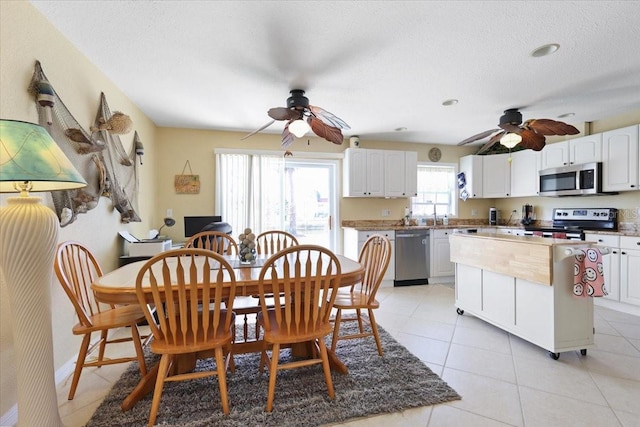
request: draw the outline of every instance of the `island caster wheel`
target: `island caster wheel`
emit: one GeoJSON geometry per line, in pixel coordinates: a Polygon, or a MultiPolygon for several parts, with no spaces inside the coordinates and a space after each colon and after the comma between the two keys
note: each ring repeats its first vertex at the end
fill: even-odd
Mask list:
{"type": "Polygon", "coordinates": [[[587,349],[581,349],[580,352],[582,356],[586,356],[587,354],[587,349]]]}
{"type": "Polygon", "coordinates": [[[456,311],[458,315],[462,315],[464,314],[464,310],[463,310],[459,308],[457,308],[456,311]]]}
{"type": "Polygon", "coordinates": [[[555,360],[558,360],[560,356],[560,354],[559,353],[549,352],[549,357],[555,360]]]}

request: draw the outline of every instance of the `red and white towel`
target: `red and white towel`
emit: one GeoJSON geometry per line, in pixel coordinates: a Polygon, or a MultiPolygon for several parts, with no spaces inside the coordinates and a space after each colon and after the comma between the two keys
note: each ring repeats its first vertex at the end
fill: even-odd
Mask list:
{"type": "Polygon", "coordinates": [[[573,293],[578,296],[587,297],[601,297],[608,294],[604,281],[602,254],[600,249],[594,247],[586,249],[580,249],[578,254],[575,255],[574,272],[574,280],[573,293]]]}

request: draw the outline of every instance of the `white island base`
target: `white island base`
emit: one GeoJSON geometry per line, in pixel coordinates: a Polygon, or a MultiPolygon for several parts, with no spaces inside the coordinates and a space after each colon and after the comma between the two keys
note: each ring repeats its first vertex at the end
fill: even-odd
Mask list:
{"type": "Polygon", "coordinates": [[[451,260],[456,263],[455,290],[455,303],[459,314],[466,312],[549,351],[550,357],[557,360],[561,352],[579,350],[584,355],[594,343],[593,298],[576,297],[573,293],[574,256],[566,254],[567,249],[588,247],[589,243],[536,237],[502,236],[481,233],[476,235],[470,234],[451,235],[451,260]]]}

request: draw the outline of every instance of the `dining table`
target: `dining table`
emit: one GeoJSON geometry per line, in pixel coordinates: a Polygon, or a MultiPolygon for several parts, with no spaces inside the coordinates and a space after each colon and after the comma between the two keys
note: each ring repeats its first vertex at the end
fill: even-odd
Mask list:
{"type": "MultiPolygon", "coordinates": [[[[98,278],[91,286],[97,300],[106,304],[138,304],[139,300],[136,292],[136,281],[138,273],[147,260],[143,260],[124,265],[98,278]]],[[[236,281],[236,297],[243,296],[254,296],[259,293],[258,284],[261,267],[270,256],[264,255],[258,255],[252,264],[242,264],[237,255],[223,255],[233,268],[236,281]]],[[[153,391],[158,373],[157,363],[140,381],[131,393],[125,399],[121,405],[123,411],[130,409],[142,398],[153,391]]],[[[341,269],[340,287],[349,287],[361,281],[364,274],[364,266],[358,262],[342,255],[337,255],[341,269]]],[[[234,342],[232,346],[232,353],[236,354],[262,351],[262,342],[257,339],[252,341],[234,342]]],[[[176,372],[187,372],[194,369],[197,358],[208,357],[208,354],[193,354],[179,357],[176,367],[176,372]]],[[[340,360],[335,353],[328,348],[329,359],[332,370],[344,374],[348,373],[347,367],[340,360]]],[[[271,292],[270,284],[267,279],[264,284],[266,292],[271,292]]],[[[143,277],[143,290],[146,288],[143,277]]],[[[151,297],[147,300],[151,303],[151,297]]]]}

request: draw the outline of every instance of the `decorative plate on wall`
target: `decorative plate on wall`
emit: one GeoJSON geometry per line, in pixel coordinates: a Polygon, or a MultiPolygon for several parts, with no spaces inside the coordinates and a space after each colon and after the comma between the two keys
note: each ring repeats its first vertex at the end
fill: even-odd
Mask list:
{"type": "Polygon", "coordinates": [[[430,150],[428,154],[429,159],[433,162],[438,162],[441,158],[441,156],[442,154],[440,149],[436,147],[435,147],[431,149],[430,150]]]}

